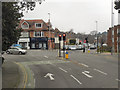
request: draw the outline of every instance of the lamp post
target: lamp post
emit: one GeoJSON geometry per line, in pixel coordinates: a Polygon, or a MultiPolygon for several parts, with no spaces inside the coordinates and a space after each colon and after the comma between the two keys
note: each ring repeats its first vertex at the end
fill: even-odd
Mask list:
{"type": "Polygon", "coordinates": [[[49,17],[48,21],[48,25],[49,29],[48,27],[49,31],[49,40],[48,38],[49,42],[49,50],[50,48],[50,41],[51,43],[50,38],[50,13],[48,13],[49,17]]]}
{"type": "Polygon", "coordinates": [[[113,0],[112,0],[111,5],[111,24],[112,36],[111,34],[112,42],[111,55],[113,55],[114,51],[114,18],[113,5],[113,0]]]}
{"type": "Polygon", "coordinates": [[[97,54],[98,52],[98,21],[96,21],[96,32],[97,44],[97,54]]]}

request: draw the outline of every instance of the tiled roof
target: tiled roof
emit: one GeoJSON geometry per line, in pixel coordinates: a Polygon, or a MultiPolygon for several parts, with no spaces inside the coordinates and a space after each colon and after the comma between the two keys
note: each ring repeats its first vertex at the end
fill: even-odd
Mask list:
{"type": "Polygon", "coordinates": [[[37,30],[35,31],[40,30],[48,30],[47,24],[41,19],[31,20],[25,20],[23,19],[20,21],[19,28],[21,28],[21,24],[25,21],[29,24],[29,29],[23,29],[28,31],[29,30],[37,30]],[[43,27],[42,25],[42,28],[35,28],[35,23],[42,23],[43,27]]]}

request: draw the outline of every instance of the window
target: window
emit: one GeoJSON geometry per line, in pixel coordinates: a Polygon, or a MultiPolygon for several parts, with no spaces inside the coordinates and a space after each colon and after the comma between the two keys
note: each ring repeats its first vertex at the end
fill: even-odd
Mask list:
{"type": "Polygon", "coordinates": [[[46,43],[43,43],[43,47],[46,48],[46,43]]]}
{"type": "Polygon", "coordinates": [[[35,48],[35,43],[32,43],[32,48],[35,48]]]}
{"type": "Polygon", "coordinates": [[[42,48],[42,43],[39,43],[39,48],[42,48]]]}
{"type": "Polygon", "coordinates": [[[28,25],[22,25],[22,29],[28,29],[28,25]]]}
{"type": "Polygon", "coordinates": [[[41,37],[45,36],[44,35],[44,32],[41,32],[41,37]]]}
{"type": "Polygon", "coordinates": [[[38,32],[35,32],[35,36],[42,36],[40,34],[42,33],[38,32]]]}
{"type": "Polygon", "coordinates": [[[40,31],[41,32],[34,32],[34,36],[37,37],[43,37],[44,36],[44,32],[40,31]]]}
{"type": "Polygon", "coordinates": [[[21,32],[21,36],[19,37],[29,37],[29,33],[27,32],[21,32]]]}
{"type": "Polygon", "coordinates": [[[21,25],[22,29],[29,29],[29,25],[25,20],[21,25]]]}
{"type": "Polygon", "coordinates": [[[40,23],[36,23],[35,26],[37,28],[41,28],[42,26],[42,24],[40,23]]]}

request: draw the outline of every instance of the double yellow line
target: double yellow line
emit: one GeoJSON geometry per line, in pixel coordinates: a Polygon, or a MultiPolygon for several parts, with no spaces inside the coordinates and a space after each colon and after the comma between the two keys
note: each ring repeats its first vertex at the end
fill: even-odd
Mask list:
{"type": "Polygon", "coordinates": [[[18,65],[19,65],[24,73],[24,77],[23,82],[24,83],[23,90],[24,90],[25,87],[26,89],[27,77],[28,79],[27,74],[27,73],[23,65],[17,62],[14,62],[18,65]]]}

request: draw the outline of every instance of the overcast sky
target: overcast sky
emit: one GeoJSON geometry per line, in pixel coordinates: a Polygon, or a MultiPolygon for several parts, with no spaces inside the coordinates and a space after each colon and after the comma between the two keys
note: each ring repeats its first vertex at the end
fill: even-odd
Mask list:
{"type": "MultiPolygon", "coordinates": [[[[61,31],[70,31],[68,30],[73,29],[75,33],[76,32],[85,33],[89,33],[91,31],[96,30],[96,25],[95,21],[98,21],[98,31],[103,32],[103,31],[107,31],[110,26],[111,28],[111,1],[113,0],[45,0],[41,5],[37,4],[37,5],[34,10],[35,11],[29,11],[27,14],[25,11],[24,15],[24,19],[42,19],[46,22],[47,22],[49,17],[48,13],[50,13],[50,19],[52,24],[55,29],[55,27],[57,28],[61,31]]],[[[118,19],[117,12],[118,11],[114,10],[114,23],[116,26],[118,19]]]]}

